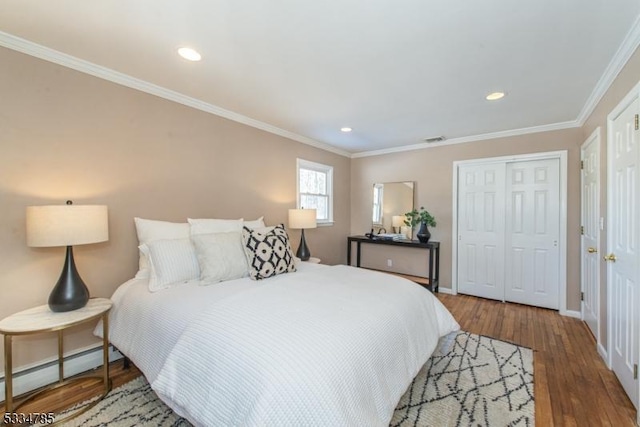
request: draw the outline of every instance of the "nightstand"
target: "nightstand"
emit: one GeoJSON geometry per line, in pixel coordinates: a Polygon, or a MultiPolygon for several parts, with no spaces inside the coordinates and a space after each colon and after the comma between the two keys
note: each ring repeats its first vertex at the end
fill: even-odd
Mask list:
{"type": "Polygon", "coordinates": [[[315,264],[319,264],[321,261],[321,259],[319,258],[314,257],[310,257],[307,261],[303,261],[306,262],[315,264]]]}
{"type": "MultiPolygon", "coordinates": [[[[104,391],[101,397],[87,405],[73,415],[64,419],[66,420],[85,412],[105,397],[111,389],[111,382],[109,378],[108,339],[108,313],[112,306],[111,300],[104,298],[94,298],[89,300],[86,306],[76,310],[67,312],[52,312],[47,305],[43,305],[16,313],[0,321],[0,334],[4,334],[5,382],[5,412],[10,414],[16,411],[20,406],[41,393],[89,378],[97,378],[103,381],[104,391]],[[47,332],[57,332],[58,338],[58,371],[59,381],[27,397],[19,404],[15,406],[13,401],[12,342],[12,336],[37,334],[47,332]],[[63,331],[70,327],[102,318],[103,324],[103,364],[102,375],[84,376],[68,380],[64,380],[63,331]]],[[[62,420],[56,420],[57,424],[62,420]]]]}

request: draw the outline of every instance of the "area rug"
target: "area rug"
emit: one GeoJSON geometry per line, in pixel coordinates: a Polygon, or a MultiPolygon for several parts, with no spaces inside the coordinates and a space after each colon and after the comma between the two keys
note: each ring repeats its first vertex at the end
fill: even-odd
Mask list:
{"type": "Polygon", "coordinates": [[[533,350],[524,347],[478,335],[460,332],[448,351],[436,351],[423,367],[399,403],[391,421],[392,426],[534,426],[533,367],[533,350]]]}
{"type": "MultiPolygon", "coordinates": [[[[533,355],[530,349],[486,337],[460,331],[448,341],[443,342],[421,370],[399,403],[391,422],[391,426],[435,426],[534,426],[533,371],[533,355]]],[[[192,426],[189,422],[179,417],[158,398],[144,378],[140,377],[114,390],[94,408],[63,425],[67,427],[84,426],[111,426],[115,427],[152,426],[168,426],[185,427],[192,426]]],[[[59,415],[67,416],[73,409],[59,415]]]]}

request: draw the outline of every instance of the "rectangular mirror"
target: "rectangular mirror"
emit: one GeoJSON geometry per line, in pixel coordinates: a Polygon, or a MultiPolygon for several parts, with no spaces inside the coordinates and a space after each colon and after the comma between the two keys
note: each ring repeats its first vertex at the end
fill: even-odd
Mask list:
{"type": "Polygon", "coordinates": [[[407,228],[404,224],[404,214],[411,211],[414,206],[414,182],[410,181],[400,182],[376,183],[373,187],[373,206],[372,227],[375,233],[381,232],[392,233],[407,233],[407,228]]]}

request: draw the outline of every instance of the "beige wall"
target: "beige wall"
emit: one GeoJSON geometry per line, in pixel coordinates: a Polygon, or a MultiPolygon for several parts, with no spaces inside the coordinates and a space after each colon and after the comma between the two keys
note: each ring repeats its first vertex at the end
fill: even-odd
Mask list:
{"type": "MultiPolygon", "coordinates": [[[[349,231],[349,196],[350,160],[346,158],[46,62],[0,47],[0,149],[0,318],[35,305],[44,304],[61,271],[64,258],[64,248],[28,248],[25,241],[25,206],[59,203],[71,198],[76,204],[91,203],[107,204],[109,208],[110,240],[106,243],[75,247],[76,263],[93,296],[110,297],[116,287],[135,274],[137,263],[137,242],[133,220],[134,216],[183,222],[188,217],[255,218],[263,214],[268,224],[286,222],[288,208],[295,207],[297,157],[334,166],[335,194],[334,212],[335,226],[307,230],[307,241],[313,254],[329,264],[342,262],[346,257],[345,238],[349,231]]],[[[14,347],[16,366],[52,357],[56,349],[53,336],[36,336],[19,340],[14,347]]],[[[67,349],[79,348],[96,342],[85,326],[67,335],[67,349]]],[[[298,247],[299,231],[291,231],[293,249],[298,247]]]]}
{"type": "MultiPolygon", "coordinates": [[[[351,233],[362,234],[368,227],[372,200],[369,190],[374,182],[407,180],[416,182],[416,206],[424,206],[437,219],[437,227],[431,228],[432,240],[441,241],[440,286],[450,288],[452,264],[452,217],[453,165],[454,161],[549,151],[568,150],[568,231],[567,306],[568,310],[579,310],[579,260],[577,256],[580,242],[577,232],[580,218],[579,179],[579,146],[582,136],[581,129],[564,130],[430,148],[391,154],[353,159],[351,167],[352,190],[351,197],[351,233]]],[[[373,245],[363,245],[363,265],[375,268],[386,269],[386,260],[391,259],[394,271],[425,276],[427,271],[426,253],[412,249],[380,247],[373,245]]]]}

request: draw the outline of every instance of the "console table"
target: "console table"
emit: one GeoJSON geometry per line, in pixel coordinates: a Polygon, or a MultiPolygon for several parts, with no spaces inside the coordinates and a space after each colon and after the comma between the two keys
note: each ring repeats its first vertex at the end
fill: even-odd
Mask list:
{"type": "Polygon", "coordinates": [[[431,291],[438,292],[439,288],[440,243],[435,241],[430,241],[427,243],[423,243],[417,240],[389,240],[375,237],[371,238],[364,236],[348,236],[347,261],[347,265],[351,265],[351,251],[353,242],[357,243],[356,256],[356,267],[361,267],[361,244],[371,244],[397,246],[422,249],[428,250],[428,278],[391,272],[388,273],[400,275],[416,282],[425,285],[431,291]]]}

